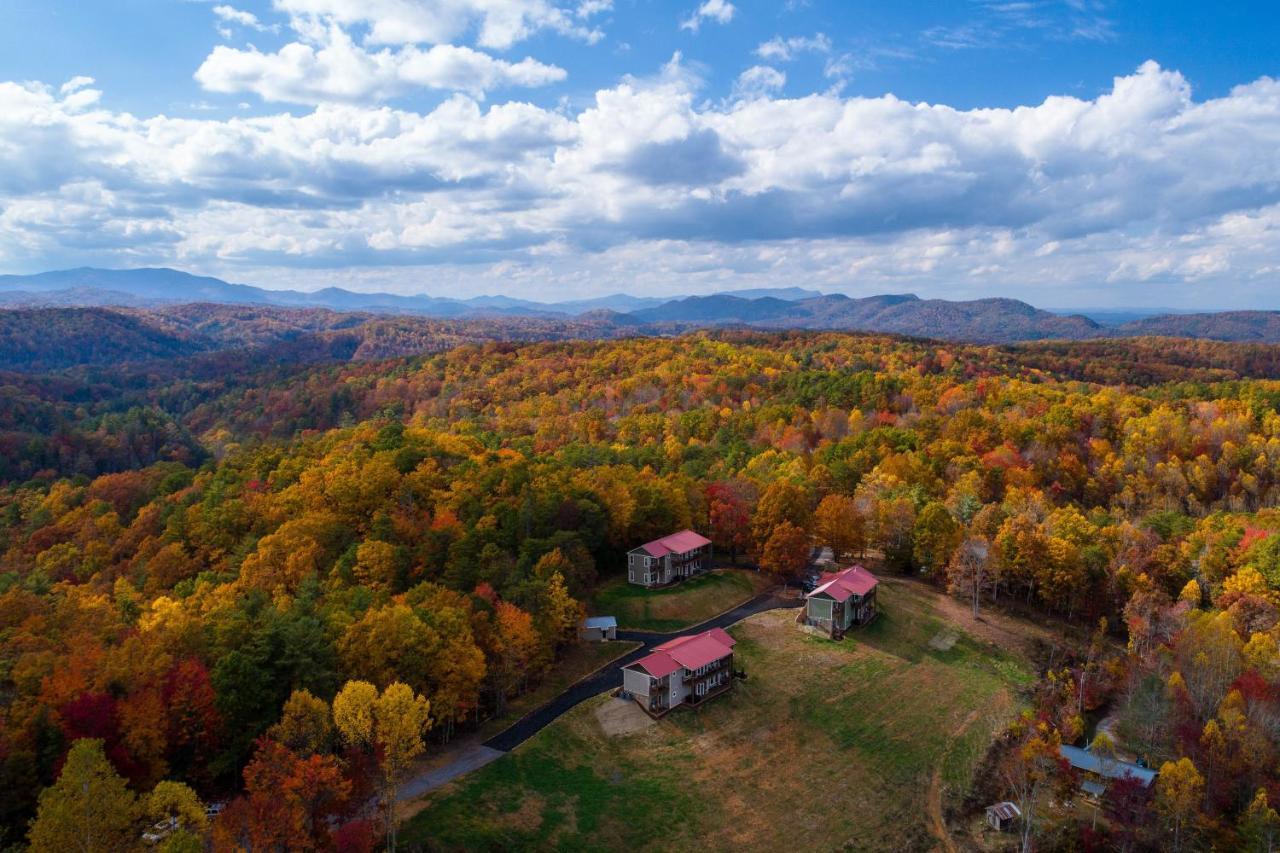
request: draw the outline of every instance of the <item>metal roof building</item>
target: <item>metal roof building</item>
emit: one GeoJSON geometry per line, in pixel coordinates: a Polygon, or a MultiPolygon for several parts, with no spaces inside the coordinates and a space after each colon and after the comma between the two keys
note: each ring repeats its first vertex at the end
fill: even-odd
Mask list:
{"type": "Polygon", "coordinates": [[[1086,749],[1063,744],[1060,748],[1061,755],[1069,761],[1074,768],[1100,776],[1107,779],[1119,779],[1128,776],[1135,778],[1148,788],[1158,775],[1157,771],[1129,762],[1114,759],[1106,760],[1086,749]]]}
{"type": "Polygon", "coordinates": [[[616,640],[617,620],[612,616],[586,617],[580,629],[580,635],[583,640],[593,641],[616,640]]]}

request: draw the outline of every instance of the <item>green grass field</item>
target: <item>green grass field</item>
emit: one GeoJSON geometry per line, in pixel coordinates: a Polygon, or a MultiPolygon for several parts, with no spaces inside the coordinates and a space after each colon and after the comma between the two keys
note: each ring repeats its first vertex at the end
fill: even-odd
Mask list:
{"type": "Polygon", "coordinates": [[[403,839],[430,849],[459,850],[538,849],[581,850],[617,849],[696,850],[928,849],[929,802],[962,794],[990,739],[1019,708],[1018,688],[1032,679],[1028,666],[1015,656],[961,633],[952,648],[940,652],[928,643],[942,631],[958,631],[936,612],[936,593],[909,584],[881,587],[882,617],[838,643],[804,634],[794,623],[794,610],[763,613],[733,628],[738,661],[750,677],[732,692],[695,711],[679,710],[638,734],[606,736],[595,714],[608,696],[582,704],[511,754],[431,795],[422,811],[404,827],[403,839]]]}
{"type": "Polygon", "coordinates": [[[591,605],[591,613],[616,616],[620,628],[655,631],[674,631],[702,622],[751,598],[774,585],[774,581],[766,575],[751,571],[729,569],[711,572],[663,589],[650,590],[627,582],[625,577],[616,578],[601,586],[591,605]]]}

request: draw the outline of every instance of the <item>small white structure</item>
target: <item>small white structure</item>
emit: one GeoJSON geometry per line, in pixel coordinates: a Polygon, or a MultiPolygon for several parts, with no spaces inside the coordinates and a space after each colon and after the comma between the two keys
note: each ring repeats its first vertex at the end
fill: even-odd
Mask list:
{"type": "Polygon", "coordinates": [[[599,642],[609,640],[616,640],[617,625],[616,618],[612,616],[587,617],[580,629],[580,639],[591,642],[599,642]]]}

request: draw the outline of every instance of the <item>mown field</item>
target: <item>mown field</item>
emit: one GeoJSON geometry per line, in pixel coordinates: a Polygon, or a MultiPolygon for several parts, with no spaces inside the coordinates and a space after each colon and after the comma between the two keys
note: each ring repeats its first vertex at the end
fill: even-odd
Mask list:
{"type": "Polygon", "coordinates": [[[430,849],[461,850],[538,849],[587,850],[622,848],[663,850],[796,849],[912,849],[927,845],[943,797],[961,794],[993,733],[1018,710],[1018,688],[1032,680],[1031,669],[1019,656],[969,636],[943,616],[936,593],[912,584],[881,587],[882,616],[873,625],[838,644],[802,633],[789,610],[760,614],[733,628],[739,663],[750,676],[732,693],[696,711],[681,710],[635,734],[609,737],[596,717],[607,696],[583,704],[511,754],[431,795],[422,811],[404,827],[404,840],[430,849]]]}
{"type": "Polygon", "coordinates": [[[678,630],[704,621],[738,605],[773,586],[776,582],[767,575],[752,571],[725,569],[711,572],[663,589],[650,590],[628,582],[625,577],[616,578],[602,585],[595,595],[591,608],[593,614],[616,616],[620,628],[663,632],[678,630]]]}

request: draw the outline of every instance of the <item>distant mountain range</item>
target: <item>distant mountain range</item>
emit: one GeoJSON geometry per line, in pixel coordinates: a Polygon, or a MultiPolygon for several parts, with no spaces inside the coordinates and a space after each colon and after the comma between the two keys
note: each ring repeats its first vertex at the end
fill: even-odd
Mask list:
{"type": "Polygon", "coordinates": [[[789,301],[768,297],[749,299],[728,295],[688,298],[633,312],[632,316],[647,323],[680,323],[700,325],[738,324],[774,328],[835,329],[861,330],[961,340],[1006,342],[1052,338],[1085,338],[1100,335],[1103,327],[1083,316],[1060,316],[1012,299],[988,299],[968,301],[924,300],[909,294],[852,298],[842,295],[828,295],[789,301]]]}
{"type": "MultiPolygon", "coordinates": [[[[27,275],[0,275],[0,306],[17,307],[73,306],[153,307],[168,304],[193,303],[253,304],[292,307],[320,307],[343,311],[414,314],[436,317],[560,315],[575,316],[591,311],[604,310],[624,313],[663,305],[667,299],[616,294],[597,298],[548,303],[497,296],[483,296],[466,299],[356,292],[334,287],[311,292],[265,289],[165,268],[147,268],[120,270],[84,268],[27,275]]],[[[732,295],[748,298],[804,299],[821,296],[820,292],[795,287],[733,291],[732,295]]]]}
{"type": "Polygon", "coordinates": [[[494,295],[466,299],[355,292],[334,287],[316,291],[271,290],[163,268],[116,270],[85,268],[20,276],[0,276],[0,307],[63,307],[108,306],[151,308],[193,303],[208,303],[430,317],[439,319],[536,318],[624,330],[674,331],[710,326],[852,330],[957,340],[1000,343],[1053,339],[1071,340],[1152,335],[1280,344],[1280,312],[1253,311],[1145,316],[1135,311],[1097,312],[1095,316],[1045,311],[1014,299],[945,300],[924,299],[908,294],[855,298],[796,287],[743,290],[670,299],[616,294],[598,298],[546,303],[494,295]]]}

